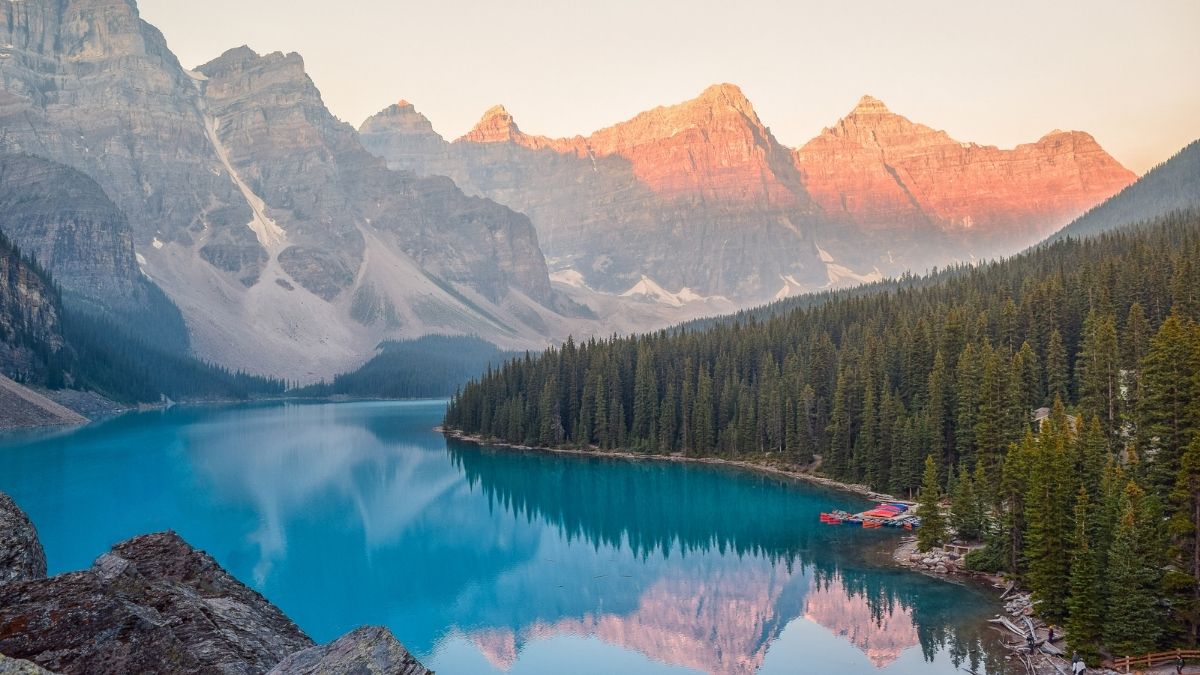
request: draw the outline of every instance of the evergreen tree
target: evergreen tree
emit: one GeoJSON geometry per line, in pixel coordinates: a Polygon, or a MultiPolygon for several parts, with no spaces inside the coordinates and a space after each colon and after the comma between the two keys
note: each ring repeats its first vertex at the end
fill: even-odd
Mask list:
{"type": "Polygon", "coordinates": [[[940,506],[942,495],[938,474],[937,465],[932,455],[928,455],[925,460],[922,483],[918,498],[919,505],[918,510],[921,520],[920,526],[917,530],[917,546],[919,551],[925,552],[943,544],[946,539],[946,525],[940,506]]]}
{"type": "Polygon", "coordinates": [[[1078,651],[1088,662],[1097,661],[1104,623],[1104,597],[1101,590],[1101,560],[1095,545],[1094,536],[1095,517],[1093,513],[1094,506],[1086,489],[1081,487],[1078,493],[1074,510],[1075,530],[1071,556],[1070,591],[1067,602],[1068,616],[1065,624],[1071,649],[1078,651]]]}
{"type": "Polygon", "coordinates": [[[1173,604],[1175,616],[1184,629],[1189,642],[1194,646],[1200,639],[1200,434],[1190,444],[1181,459],[1175,485],[1170,497],[1174,511],[1168,525],[1172,541],[1174,564],[1165,581],[1166,590],[1173,604]]]}
{"type": "Polygon", "coordinates": [[[1056,401],[1051,418],[1032,446],[1034,452],[1029,473],[1025,501],[1028,524],[1024,552],[1028,562],[1027,580],[1035,601],[1040,603],[1039,612],[1047,621],[1060,622],[1066,615],[1066,603],[1069,586],[1070,567],[1071,507],[1073,494],[1070,490],[1070,466],[1066,447],[1070,440],[1066,416],[1061,401],[1056,401]]]}
{"type": "Polygon", "coordinates": [[[1155,523],[1149,519],[1144,491],[1130,480],[1122,495],[1118,525],[1108,557],[1108,595],[1107,618],[1104,629],[1104,641],[1114,655],[1138,655],[1154,651],[1162,627],[1161,612],[1156,599],[1159,575],[1153,550],[1152,533],[1155,523]]]}
{"type": "Polygon", "coordinates": [[[1084,324],[1084,338],[1076,364],[1077,379],[1079,384],[1081,410],[1086,414],[1094,415],[1100,419],[1108,436],[1115,436],[1119,426],[1120,383],[1119,378],[1120,364],[1115,323],[1112,317],[1091,311],[1084,324]]]}
{"type": "Polygon", "coordinates": [[[951,524],[960,539],[975,540],[981,536],[983,516],[980,503],[975,492],[974,483],[965,466],[960,463],[954,487],[951,492],[951,524]]]}
{"type": "Polygon", "coordinates": [[[1163,323],[1153,338],[1143,364],[1144,397],[1142,418],[1147,426],[1142,436],[1153,450],[1151,477],[1156,485],[1166,489],[1173,484],[1179,467],[1179,458],[1200,427],[1196,402],[1200,395],[1197,389],[1200,378],[1200,342],[1195,325],[1172,314],[1163,323]]]}
{"type": "Polygon", "coordinates": [[[1066,350],[1060,331],[1056,328],[1051,331],[1045,354],[1046,374],[1046,400],[1047,404],[1057,398],[1061,400],[1068,400],[1068,391],[1069,377],[1066,354],[1066,350]]]}

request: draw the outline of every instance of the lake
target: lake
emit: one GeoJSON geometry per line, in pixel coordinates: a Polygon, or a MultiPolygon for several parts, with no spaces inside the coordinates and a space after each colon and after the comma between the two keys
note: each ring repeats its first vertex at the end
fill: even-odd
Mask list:
{"type": "Polygon", "coordinates": [[[11,434],[0,439],[0,487],[28,512],[39,530],[52,573],[85,568],[115,542],[139,534],[172,528],[281,608],[317,641],[328,641],[362,624],[383,624],[438,675],[607,673],[860,673],[919,674],[1004,672],[994,633],[981,623],[996,612],[993,592],[890,567],[879,561],[900,532],[819,525],[818,512],[867,505],[854,495],[750,472],[708,465],[586,457],[479,447],[435,434],[445,402],[421,402],[287,403],[194,407],[128,414],[72,431],[11,434]]]}

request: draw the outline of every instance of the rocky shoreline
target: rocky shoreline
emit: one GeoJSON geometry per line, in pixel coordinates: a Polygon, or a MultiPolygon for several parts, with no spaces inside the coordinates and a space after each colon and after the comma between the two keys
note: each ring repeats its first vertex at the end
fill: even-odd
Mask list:
{"type": "Polygon", "coordinates": [[[253,675],[314,675],[318,673],[356,673],[379,675],[432,675],[383,627],[362,627],[326,645],[317,645],[297,625],[260,594],[239,582],[207,554],[192,547],[173,531],[143,535],[119,543],[98,558],[89,569],[47,577],[45,557],[33,523],[10,498],[0,492],[0,675],[19,674],[159,673],[253,675]]]}

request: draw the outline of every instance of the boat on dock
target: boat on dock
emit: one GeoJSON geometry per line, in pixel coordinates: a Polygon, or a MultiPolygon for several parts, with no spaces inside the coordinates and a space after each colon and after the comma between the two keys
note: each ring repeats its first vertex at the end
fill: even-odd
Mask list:
{"type": "Polygon", "coordinates": [[[835,525],[848,524],[857,524],[864,528],[896,527],[911,530],[920,526],[920,518],[912,510],[911,505],[895,502],[887,502],[879,504],[872,509],[854,514],[841,510],[820,513],[820,521],[825,524],[835,525]]]}

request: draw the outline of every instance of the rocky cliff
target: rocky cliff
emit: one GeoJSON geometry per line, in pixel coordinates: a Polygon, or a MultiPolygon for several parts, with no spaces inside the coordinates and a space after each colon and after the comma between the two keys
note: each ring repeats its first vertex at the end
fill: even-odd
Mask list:
{"type": "Polygon", "coordinates": [[[0,233],[0,372],[20,381],[45,383],[55,365],[64,346],[58,293],[49,278],[36,263],[28,258],[0,233]]]}
{"type": "Polygon", "coordinates": [[[463,187],[529,214],[555,271],[577,275],[582,284],[616,294],[634,288],[644,277],[673,294],[733,297],[743,301],[770,297],[791,278],[819,286],[827,278],[812,239],[813,210],[786,149],[777,142],[737,87],[727,84],[710,87],[693,100],[674,106],[658,108],[583,138],[553,139],[524,133],[501,105],[487,111],[473,130],[451,144],[443,142],[411,104],[393,106],[363,123],[359,131],[365,145],[397,168],[450,176],[463,187]]]}
{"type": "Polygon", "coordinates": [[[216,673],[296,675],[323,672],[356,672],[386,675],[431,675],[383,627],[362,628],[328,645],[319,647],[276,607],[227,573],[208,555],[193,548],[173,532],[140,536],[117,544],[86,570],[45,578],[45,561],[32,524],[7,496],[0,493],[0,666],[18,668],[23,660],[59,673],[135,672],[144,673],[216,673]]]}
{"type": "Polygon", "coordinates": [[[956,141],[946,133],[912,121],[889,110],[883,102],[865,95],[849,114],[793,153],[807,190],[833,220],[871,235],[879,232],[899,243],[919,247],[932,242],[951,246],[960,254],[990,255],[995,252],[1009,252],[1036,242],[1133,181],[1135,176],[1104,151],[1088,133],[1053,131],[1034,142],[1007,149],[956,141]]]}
{"type": "MultiPolygon", "coordinates": [[[[6,147],[63,163],[90,175],[128,218],[142,268],[183,310],[196,354],[230,367],[309,381],[348,368],[362,359],[380,339],[435,333],[483,333],[511,346],[539,346],[566,302],[553,295],[534,229],[524,216],[484,199],[466,197],[447,179],[424,179],[391,170],[363,149],[354,130],[329,115],[298,54],[261,56],[246,48],[234,49],[195,72],[182,69],[157,30],[140,19],[133,0],[0,0],[0,121],[6,147]]],[[[61,241],[47,234],[34,248],[51,250],[61,241]]],[[[112,263],[116,282],[130,268],[112,263]]],[[[113,227],[111,237],[130,236],[113,227]]],[[[548,332],[566,335],[561,324],[548,332]]]]}
{"type": "Polygon", "coordinates": [[[409,103],[398,104],[367,120],[359,129],[364,145],[396,167],[449,176],[465,188],[531,215],[556,275],[609,292],[632,290],[646,278],[673,296],[682,289],[702,295],[724,294],[744,303],[828,286],[860,282],[891,273],[1013,251],[1040,238],[1130,182],[1133,176],[1083,132],[1057,132],[1011,150],[958,142],[945,134],[892,113],[881,101],[865,96],[850,114],[796,151],[779,145],[737,86],[713,85],[693,101],[655,109],[583,138],[553,139],[524,133],[503,107],[490,108],[472,131],[447,144],[409,103]]]}

